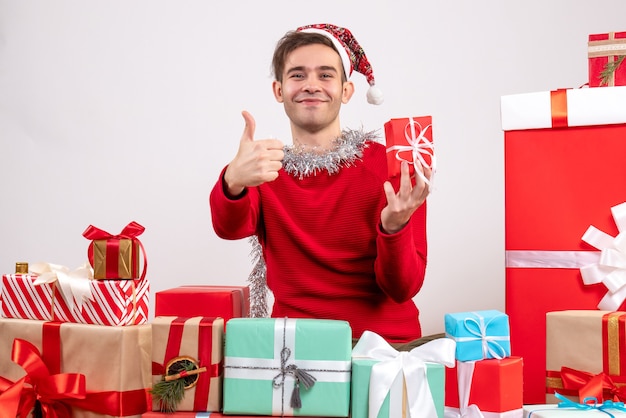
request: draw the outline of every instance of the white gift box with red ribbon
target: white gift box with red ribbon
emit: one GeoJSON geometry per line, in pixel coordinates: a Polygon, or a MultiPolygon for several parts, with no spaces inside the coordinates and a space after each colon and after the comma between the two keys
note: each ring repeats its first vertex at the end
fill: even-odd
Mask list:
{"type": "Polygon", "coordinates": [[[618,86],[599,89],[595,88],[561,89],[553,91],[546,91],[501,96],[501,123],[503,131],[568,127],[620,124],[626,123],[626,86],[618,86]]]}
{"type": "Polygon", "coordinates": [[[149,312],[149,294],[150,284],[147,279],[121,280],[93,280],[92,269],[86,265],[71,271],[67,267],[48,263],[36,263],[31,268],[29,274],[7,274],[2,276],[0,316],[7,318],[13,318],[115,326],[139,325],[147,323],[149,312]]]}

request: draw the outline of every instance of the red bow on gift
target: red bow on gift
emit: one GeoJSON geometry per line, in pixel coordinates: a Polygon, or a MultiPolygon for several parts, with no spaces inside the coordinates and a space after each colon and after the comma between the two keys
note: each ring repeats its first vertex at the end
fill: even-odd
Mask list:
{"type": "Polygon", "coordinates": [[[103,392],[87,392],[86,387],[86,379],[83,374],[71,373],[50,374],[48,369],[44,362],[40,353],[34,345],[27,341],[15,338],[13,346],[12,360],[26,370],[26,375],[16,382],[0,377],[0,417],[28,417],[38,399],[43,415],[47,418],[71,418],[71,407],[80,408],[100,414],[119,416],[139,415],[147,411],[151,401],[149,392],[145,389],[141,389],[124,392],[107,391],[103,392]]]}
{"type": "Polygon", "coordinates": [[[609,400],[623,402],[626,400],[626,385],[618,386],[609,375],[603,372],[598,374],[594,374],[566,367],[561,367],[561,377],[564,389],[577,391],[581,404],[585,398],[593,397],[601,401],[609,400]]]}
{"type": "Polygon", "coordinates": [[[94,257],[93,240],[112,239],[129,239],[135,241],[139,244],[143,255],[144,263],[141,279],[145,278],[147,267],[147,259],[143,245],[137,237],[142,234],[145,230],[143,226],[132,220],[119,234],[115,235],[109,233],[92,225],[88,226],[82,235],[86,238],[92,240],[92,244],[88,248],[88,259],[93,268],[94,257]]]}
{"type": "Polygon", "coordinates": [[[0,387],[4,390],[0,396],[0,416],[27,416],[34,408],[36,401],[39,401],[43,416],[51,418],[70,418],[71,414],[69,407],[64,401],[75,399],[84,399],[86,395],[85,376],[77,373],[66,373],[51,375],[41,357],[40,353],[34,345],[27,341],[19,339],[15,339],[13,344],[12,361],[19,365],[26,371],[26,375],[13,384],[3,378],[0,387]]]}

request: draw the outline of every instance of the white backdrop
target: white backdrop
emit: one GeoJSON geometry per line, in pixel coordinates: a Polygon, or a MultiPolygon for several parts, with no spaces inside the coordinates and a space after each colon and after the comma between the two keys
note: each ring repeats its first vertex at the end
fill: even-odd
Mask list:
{"type": "Polygon", "coordinates": [[[288,121],[271,94],[270,59],[275,42],[287,31],[303,24],[328,22],[349,28],[364,48],[387,100],[379,107],[366,104],[364,77],[354,74],[357,92],[343,111],[342,126],[378,129],[390,118],[432,114],[438,164],[436,187],[428,202],[429,263],[426,282],[416,301],[425,333],[442,332],[444,312],[504,308],[504,239],[503,136],[500,126],[499,101],[501,95],[579,86],[587,81],[587,35],[625,29],[626,2],[619,0],[572,1],[552,0],[501,1],[497,0],[400,1],[324,0],[307,3],[288,1],[91,0],[0,0],[0,273],[12,272],[16,261],[48,261],[74,268],[85,262],[88,241],[80,234],[91,224],[116,234],[133,219],[147,228],[141,238],[147,251],[152,292],[184,284],[245,284],[251,265],[247,240],[226,242],[212,232],[207,196],[222,167],[234,156],[243,127],[240,111],[247,108],[257,119],[257,137],[275,136],[289,143],[288,121]]]}

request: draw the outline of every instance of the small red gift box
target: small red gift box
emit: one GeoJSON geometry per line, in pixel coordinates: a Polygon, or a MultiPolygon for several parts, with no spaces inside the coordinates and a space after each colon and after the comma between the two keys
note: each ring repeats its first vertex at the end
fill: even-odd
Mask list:
{"type": "Polygon", "coordinates": [[[236,286],[191,285],[178,287],[156,292],[155,297],[155,316],[171,316],[194,317],[198,316],[223,318],[226,323],[230,318],[243,317],[248,317],[250,306],[250,291],[248,286],[236,286]]]}
{"type": "Polygon", "coordinates": [[[142,244],[137,237],[143,233],[145,229],[144,227],[135,222],[130,222],[119,234],[114,235],[91,225],[83,232],[83,236],[88,239],[92,240],[88,248],[88,257],[94,271],[93,276],[96,279],[128,279],[145,278],[147,267],[147,262],[142,244]],[[140,260],[142,254],[144,259],[143,268],[140,275],[140,260]]]}
{"type": "MultiPolygon", "coordinates": [[[[174,374],[168,372],[168,366],[176,368],[176,362],[193,362],[197,370],[204,369],[201,373],[189,377],[189,381],[184,393],[184,397],[176,407],[176,411],[221,411],[222,395],[224,320],[220,318],[196,317],[190,318],[166,316],[157,316],[152,323],[153,384],[160,382],[166,374],[174,374]]],[[[164,410],[162,405],[154,398],[153,411],[159,411],[164,410]]]]}
{"type": "Polygon", "coordinates": [[[545,331],[545,314],[550,311],[569,309],[595,309],[607,290],[603,284],[584,285],[580,271],[599,252],[581,239],[591,224],[614,237],[618,232],[609,209],[623,201],[626,184],[626,168],[622,156],[626,154],[626,107],[617,105],[626,99],[626,87],[616,87],[609,89],[575,89],[502,96],[502,125],[504,130],[506,283],[505,288],[505,310],[510,320],[511,354],[524,358],[524,404],[545,403],[546,338],[545,331]]]}
{"type": "MultiPolygon", "coordinates": [[[[523,405],[523,360],[519,357],[509,357],[502,359],[491,359],[475,361],[471,382],[468,405],[475,405],[483,412],[498,413],[522,409],[523,405]]],[[[460,408],[458,368],[461,362],[457,362],[457,366],[445,369],[445,403],[446,407],[460,408]]]]}
{"type": "Polygon", "coordinates": [[[626,85],[626,44],[626,32],[609,32],[609,33],[589,35],[588,48],[589,82],[589,87],[612,86],[622,86],[626,85]],[[606,71],[606,76],[603,76],[606,71]]]}
{"type": "Polygon", "coordinates": [[[400,118],[392,119],[384,124],[385,138],[386,138],[388,173],[389,177],[393,177],[400,174],[401,164],[404,161],[408,162],[410,174],[413,175],[415,171],[415,165],[420,164],[429,168],[434,168],[435,161],[432,130],[432,116],[422,116],[420,117],[400,118]]]}

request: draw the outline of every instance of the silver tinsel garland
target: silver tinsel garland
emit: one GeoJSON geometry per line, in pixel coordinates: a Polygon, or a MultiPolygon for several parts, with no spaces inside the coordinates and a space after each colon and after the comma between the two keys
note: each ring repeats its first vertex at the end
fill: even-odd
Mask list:
{"type": "MultiPolygon", "coordinates": [[[[284,146],[283,168],[285,172],[300,179],[305,177],[314,176],[325,169],[330,175],[335,174],[343,167],[350,167],[363,156],[363,151],[369,141],[376,141],[378,137],[376,131],[364,132],[360,130],[344,130],[341,136],[333,141],[333,146],[328,150],[321,150],[314,147],[308,147],[300,145],[284,146]]],[[[250,317],[269,317],[269,312],[267,302],[268,290],[266,282],[266,267],[261,245],[256,235],[249,238],[252,249],[250,253],[254,266],[248,278],[250,285],[250,317]]]]}

